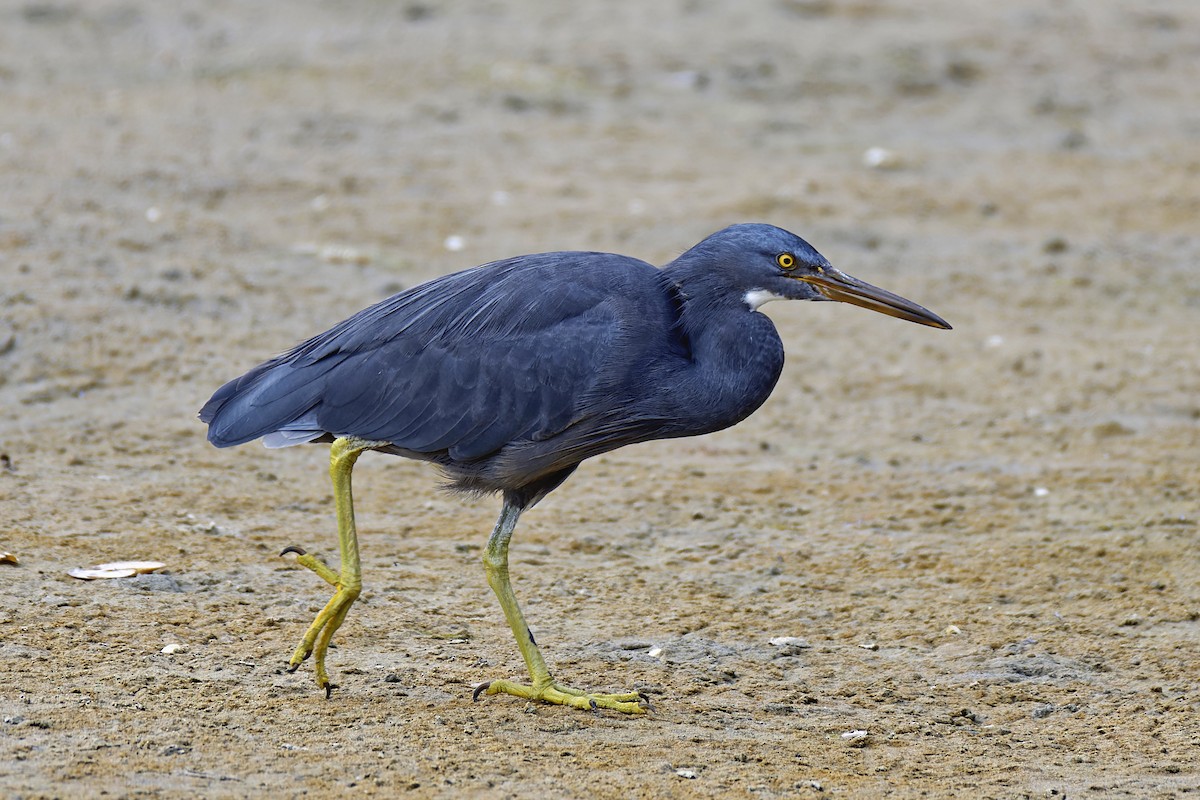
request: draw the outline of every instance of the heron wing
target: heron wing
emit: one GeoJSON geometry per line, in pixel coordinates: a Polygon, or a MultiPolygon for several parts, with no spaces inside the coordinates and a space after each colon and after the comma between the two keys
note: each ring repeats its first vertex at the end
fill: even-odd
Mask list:
{"type": "Polygon", "coordinates": [[[201,413],[214,444],[231,445],[266,436],[268,445],[285,446],[333,434],[387,442],[412,453],[447,453],[455,462],[480,459],[513,442],[546,440],[586,416],[607,410],[595,407],[604,398],[619,402],[605,387],[621,385],[638,360],[630,357],[652,332],[668,328],[658,269],[635,259],[600,253],[551,253],[506,260],[437,279],[382,301],[221,388],[201,413]]]}

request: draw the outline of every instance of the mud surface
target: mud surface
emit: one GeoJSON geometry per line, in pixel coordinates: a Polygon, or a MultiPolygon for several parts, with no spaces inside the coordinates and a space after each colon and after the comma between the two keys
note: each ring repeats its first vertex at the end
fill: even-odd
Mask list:
{"type": "Polygon", "coordinates": [[[1200,6],[1190,2],[768,2],[752,13],[733,0],[658,3],[68,2],[4,3],[0,18],[0,547],[20,560],[0,567],[0,777],[4,796],[253,797],[1188,797],[1198,793],[1200,402],[1197,335],[1200,312],[1200,6]],[[428,466],[378,455],[363,457],[355,479],[367,587],[329,659],[339,690],[327,702],[305,671],[281,669],[329,589],[277,551],[291,543],[334,557],[336,547],[325,448],[213,450],[194,414],[222,381],[401,287],[494,258],[548,249],[612,249],[662,264],[713,229],[755,219],[801,232],[840,268],[926,304],[956,325],[942,333],[839,304],[771,304],[790,356],[775,396],[750,421],[715,436],[634,447],[595,460],[521,522],[512,551],[516,587],[549,661],[563,681],[599,690],[651,690],[655,713],[635,719],[493,698],[471,703],[471,684],[524,670],[478,561],[499,503],[444,496],[428,466]],[[69,568],[130,557],[167,562],[163,575],[88,583],[66,577],[69,568]]]}

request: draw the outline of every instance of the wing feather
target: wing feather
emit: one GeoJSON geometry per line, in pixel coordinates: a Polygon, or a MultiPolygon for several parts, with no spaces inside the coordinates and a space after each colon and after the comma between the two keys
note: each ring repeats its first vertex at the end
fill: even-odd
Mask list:
{"type": "Polygon", "coordinates": [[[599,410],[606,385],[619,383],[630,349],[649,333],[668,326],[658,270],[642,261],[615,255],[592,253],[550,253],[498,262],[441,278],[386,299],[222,387],[200,413],[214,444],[226,446],[269,435],[271,445],[286,446],[330,434],[387,442],[412,454],[442,454],[459,463],[482,459],[513,443],[547,440],[599,410]]]}

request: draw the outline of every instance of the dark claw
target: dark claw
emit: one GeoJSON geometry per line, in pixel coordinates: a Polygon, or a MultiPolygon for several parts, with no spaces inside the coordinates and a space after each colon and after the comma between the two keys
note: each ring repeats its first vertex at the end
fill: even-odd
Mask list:
{"type": "Polygon", "coordinates": [[[290,553],[294,553],[301,556],[306,555],[306,550],[301,547],[294,545],[283,548],[280,554],[281,557],[290,553]]]}
{"type": "Polygon", "coordinates": [[[593,699],[589,697],[589,703],[592,711],[594,712],[598,711],[598,706],[597,702],[593,699]]]}
{"type": "Polygon", "coordinates": [[[477,702],[482,694],[490,687],[491,681],[482,683],[476,687],[473,692],[473,702],[477,702]]]}
{"type": "Polygon", "coordinates": [[[287,673],[294,673],[298,669],[301,664],[311,656],[312,650],[308,650],[310,651],[305,652],[301,660],[297,663],[293,665],[289,665],[287,669],[287,673]]]}
{"type": "Polygon", "coordinates": [[[326,699],[330,698],[333,690],[339,687],[335,684],[327,683],[325,687],[326,699]]]}

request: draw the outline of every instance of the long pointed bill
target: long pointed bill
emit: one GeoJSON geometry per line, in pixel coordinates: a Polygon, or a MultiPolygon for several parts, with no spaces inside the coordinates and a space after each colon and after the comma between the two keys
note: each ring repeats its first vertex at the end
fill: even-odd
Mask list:
{"type": "Polygon", "coordinates": [[[952,329],[947,322],[929,310],[909,300],[850,276],[830,267],[826,267],[821,274],[797,275],[796,279],[809,283],[828,299],[852,304],[911,322],[942,329],[952,329]]]}

